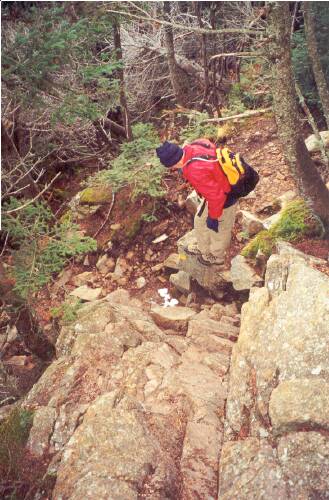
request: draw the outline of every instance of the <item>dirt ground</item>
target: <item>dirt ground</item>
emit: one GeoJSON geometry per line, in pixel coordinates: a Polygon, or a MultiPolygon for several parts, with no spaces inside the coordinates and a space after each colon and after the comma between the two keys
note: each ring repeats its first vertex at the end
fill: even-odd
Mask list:
{"type": "MultiPolygon", "coordinates": [[[[124,259],[127,269],[125,277],[121,286],[129,290],[133,296],[137,297],[147,304],[152,301],[162,303],[158,292],[158,288],[168,288],[174,296],[178,296],[169,283],[170,271],[165,269],[157,270],[156,266],[162,263],[169,254],[177,252],[177,240],[193,227],[193,217],[181,204],[192,189],[186,189],[177,193],[177,187],[184,183],[178,174],[169,172],[163,181],[168,194],[154,208],[154,216],[158,219],[153,222],[142,222],[140,229],[134,238],[120,241],[119,245],[114,245],[109,254],[116,258],[120,256],[124,259]],[[155,244],[151,242],[163,233],[168,236],[165,241],[155,244]],[[138,289],[136,279],[144,276],[146,283],[145,287],[138,289]]],[[[259,172],[260,178],[253,197],[239,200],[240,208],[255,213],[263,209],[264,213],[272,215],[266,208],[278,196],[289,190],[295,190],[295,184],[284,158],[282,148],[278,138],[274,118],[266,116],[250,118],[244,122],[235,125],[236,130],[234,136],[228,140],[227,146],[234,151],[240,152],[251,165],[259,172]]],[[[109,220],[97,237],[98,244],[103,247],[109,236],[108,228],[114,224],[123,223],[146,205],[149,200],[141,199],[132,202],[128,191],[124,191],[115,202],[114,209],[109,220]],[[119,209],[124,197],[126,204],[124,210],[119,209]]],[[[51,320],[50,309],[61,304],[66,293],[75,287],[69,283],[62,289],[54,294],[53,285],[49,285],[47,290],[40,291],[37,310],[44,325],[51,320]]],[[[95,266],[99,255],[95,253],[89,257],[89,267],[75,260],[69,266],[73,276],[85,271],[95,272],[96,278],[93,286],[102,286],[105,295],[117,288],[118,284],[100,275],[95,266]]],[[[306,253],[322,258],[328,258],[329,242],[322,240],[306,240],[295,243],[295,246],[306,253]]],[[[227,254],[226,267],[229,268],[231,259],[240,252],[245,243],[238,240],[237,236],[242,229],[237,221],[233,229],[231,246],[227,254]]],[[[104,213],[98,213],[82,223],[82,228],[91,236],[104,221],[104,213]]]]}

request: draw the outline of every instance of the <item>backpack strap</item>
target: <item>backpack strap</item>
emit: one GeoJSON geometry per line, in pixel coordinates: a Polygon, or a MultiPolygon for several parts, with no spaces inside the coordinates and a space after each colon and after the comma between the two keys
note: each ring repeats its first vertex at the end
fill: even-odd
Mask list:
{"type": "Polygon", "coordinates": [[[186,166],[193,162],[198,160],[205,161],[214,162],[212,161],[217,160],[217,157],[212,155],[199,155],[198,157],[194,157],[187,161],[184,165],[185,166],[186,166]]]}
{"type": "Polygon", "coordinates": [[[208,149],[211,149],[212,146],[208,144],[204,143],[200,141],[195,141],[189,144],[192,145],[196,145],[204,147],[208,149]]]}

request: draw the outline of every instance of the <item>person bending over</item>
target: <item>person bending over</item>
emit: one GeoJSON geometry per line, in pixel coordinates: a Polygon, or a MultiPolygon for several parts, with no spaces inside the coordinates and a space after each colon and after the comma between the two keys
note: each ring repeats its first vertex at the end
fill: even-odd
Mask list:
{"type": "Polygon", "coordinates": [[[230,245],[232,229],[234,224],[237,207],[237,198],[231,193],[232,187],[219,164],[216,152],[217,146],[207,139],[200,139],[182,147],[167,141],[157,148],[156,152],[163,166],[178,171],[203,199],[199,206],[194,219],[194,225],[198,249],[206,263],[222,264],[224,262],[225,252],[230,245]]]}

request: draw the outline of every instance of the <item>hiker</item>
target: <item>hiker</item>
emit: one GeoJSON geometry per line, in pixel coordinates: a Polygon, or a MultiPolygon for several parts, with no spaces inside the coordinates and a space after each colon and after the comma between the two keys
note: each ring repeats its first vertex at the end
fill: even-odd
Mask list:
{"type": "Polygon", "coordinates": [[[199,206],[194,219],[194,225],[198,248],[205,263],[223,264],[225,253],[230,244],[232,228],[235,220],[238,198],[247,194],[254,188],[258,181],[258,175],[239,155],[235,155],[226,148],[221,149],[207,139],[201,139],[183,147],[167,141],[155,150],[163,166],[180,171],[186,181],[192,185],[198,194],[203,199],[199,206]],[[251,168],[251,182],[246,183],[243,174],[251,168]],[[232,187],[232,182],[236,184],[232,187]]]}

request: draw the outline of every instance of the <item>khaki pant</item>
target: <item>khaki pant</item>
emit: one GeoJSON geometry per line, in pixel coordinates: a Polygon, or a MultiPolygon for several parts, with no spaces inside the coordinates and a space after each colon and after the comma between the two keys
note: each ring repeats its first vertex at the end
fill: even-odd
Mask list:
{"type": "Polygon", "coordinates": [[[236,212],[239,204],[237,203],[223,210],[223,212],[219,220],[219,226],[218,233],[207,228],[206,221],[208,214],[208,206],[206,205],[201,216],[197,215],[202,205],[203,200],[198,209],[194,219],[194,225],[198,248],[202,255],[206,258],[209,254],[219,260],[224,260],[225,252],[230,245],[232,228],[234,224],[236,212]]]}

